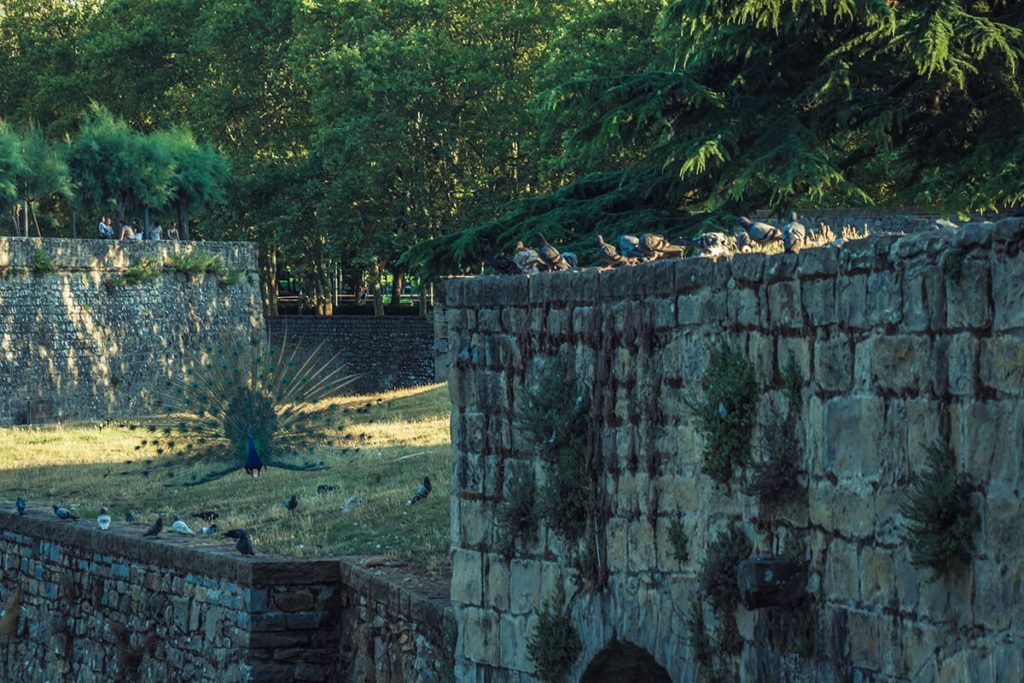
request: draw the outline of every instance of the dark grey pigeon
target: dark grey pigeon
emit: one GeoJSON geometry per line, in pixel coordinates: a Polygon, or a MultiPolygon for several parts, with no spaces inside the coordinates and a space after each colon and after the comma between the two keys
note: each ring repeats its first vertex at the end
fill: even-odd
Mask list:
{"type": "Polygon", "coordinates": [[[407,501],[407,505],[411,505],[423,500],[428,496],[432,489],[432,485],[428,476],[425,476],[422,483],[417,490],[412,498],[407,501]]]}
{"type": "Polygon", "coordinates": [[[543,235],[539,232],[533,234],[533,240],[534,246],[537,250],[537,254],[550,270],[554,271],[561,270],[566,270],[570,268],[568,263],[557,249],[549,244],[543,235]]]}
{"type": "Polygon", "coordinates": [[[218,518],[219,514],[214,511],[201,511],[203,512],[196,513],[192,515],[193,518],[197,518],[207,522],[212,521],[218,518]]]}
{"type": "Polygon", "coordinates": [[[224,533],[224,536],[237,539],[235,546],[238,551],[244,555],[254,555],[254,547],[246,532],[242,529],[232,529],[224,533]]]}
{"type": "Polygon", "coordinates": [[[16,501],[16,509],[19,515],[24,515],[25,513],[27,504],[25,500],[19,496],[16,501]]]}
{"type": "Polygon", "coordinates": [[[693,241],[694,245],[700,250],[702,255],[715,256],[732,253],[736,248],[736,240],[724,233],[720,232],[709,232],[697,236],[693,241]]]}
{"type": "Polygon", "coordinates": [[[501,274],[519,274],[522,272],[518,265],[512,260],[501,254],[494,252],[490,244],[485,244],[484,249],[486,264],[501,274]]]}
{"type": "Polygon", "coordinates": [[[562,252],[562,256],[570,267],[571,268],[578,268],[578,257],[576,253],[570,251],[562,252]]]}
{"type": "Polygon", "coordinates": [[[770,224],[762,222],[755,222],[744,216],[739,219],[740,226],[754,243],[762,245],[776,241],[780,241],[784,238],[780,229],[770,224]]]}
{"type": "Polygon", "coordinates": [[[632,261],[619,253],[615,246],[606,243],[601,235],[597,235],[596,239],[598,255],[606,265],[606,268],[612,268],[619,265],[628,265],[632,261]]]}
{"type": "Polygon", "coordinates": [[[158,518],[149,528],[143,535],[143,537],[154,537],[158,535],[162,531],[163,527],[163,520],[161,514],[158,518]]]}
{"type": "Polygon", "coordinates": [[[294,494],[283,503],[288,512],[292,512],[297,508],[298,502],[297,496],[294,494]]]}
{"type": "Polygon", "coordinates": [[[681,256],[684,251],[684,247],[671,244],[667,239],[660,235],[654,234],[642,234],[639,239],[639,249],[644,259],[648,261],[662,258],[677,257],[681,256]]]}
{"type": "Polygon", "coordinates": [[[53,510],[55,515],[59,518],[63,520],[71,520],[73,521],[79,518],[66,508],[53,505],[53,510]]]}
{"type": "Polygon", "coordinates": [[[329,492],[337,490],[339,486],[325,484],[321,484],[317,486],[317,493],[320,494],[329,492]]]}
{"type": "Polygon", "coordinates": [[[797,220],[798,216],[796,212],[792,212],[790,221],[782,226],[781,230],[786,253],[794,253],[799,251],[803,246],[806,240],[807,232],[805,226],[797,220]]]}

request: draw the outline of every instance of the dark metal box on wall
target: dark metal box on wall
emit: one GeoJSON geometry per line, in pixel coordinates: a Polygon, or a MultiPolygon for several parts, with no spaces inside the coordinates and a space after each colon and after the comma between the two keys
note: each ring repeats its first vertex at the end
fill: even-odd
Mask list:
{"type": "Polygon", "coordinates": [[[806,568],[780,556],[760,556],[740,562],[737,569],[737,579],[743,604],[748,609],[783,606],[794,603],[801,598],[806,588],[807,580],[806,568]]]}

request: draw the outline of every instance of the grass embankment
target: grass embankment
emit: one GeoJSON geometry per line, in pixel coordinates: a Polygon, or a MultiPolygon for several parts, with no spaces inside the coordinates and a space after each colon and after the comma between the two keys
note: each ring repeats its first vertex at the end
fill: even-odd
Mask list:
{"type": "Polygon", "coordinates": [[[256,479],[241,471],[196,487],[175,486],[175,480],[186,480],[180,473],[172,479],[159,466],[168,460],[149,445],[136,449],[148,435],[144,430],[129,428],[132,423],[0,429],[0,504],[12,505],[19,494],[28,501],[30,514],[52,514],[51,504],[69,506],[81,518],[78,524],[93,524],[100,506],[107,506],[117,526],[143,530],[163,512],[167,530],[174,512],[198,532],[206,523],[191,516],[205,510],[217,511],[220,534],[195,537],[196,544],[229,544],[222,531],[239,526],[248,530],[258,553],[302,557],[376,553],[412,564],[432,573],[443,573],[448,564],[451,455],[447,386],[443,385],[327,400],[348,408],[335,446],[318,450],[313,456],[331,467],[323,472],[297,472],[268,468],[256,479]],[[425,475],[430,477],[434,489],[424,502],[406,506],[425,475]],[[282,503],[294,493],[299,497],[298,509],[289,514],[282,503]],[[366,500],[348,513],[340,508],[355,495],[366,500]],[[123,520],[130,510],[141,519],[132,526],[123,520]],[[318,485],[337,486],[336,490],[318,494],[318,485]]]}

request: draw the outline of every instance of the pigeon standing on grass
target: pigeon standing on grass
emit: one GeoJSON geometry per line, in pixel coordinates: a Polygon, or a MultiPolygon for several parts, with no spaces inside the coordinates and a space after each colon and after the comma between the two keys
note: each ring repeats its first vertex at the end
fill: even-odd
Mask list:
{"type": "Polygon", "coordinates": [[[163,525],[162,514],[158,518],[149,528],[143,535],[143,537],[153,537],[157,536],[163,530],[163,525]]]}
{"type": "Polygon", "coordinates": [[[175,514],[173,516],[172,528],[177,532],[184,535],[196,535],[189,527],[186,522],[182,520],[175,514]]]}
{"type": "Polygon", "coordinates": [[[53,510],[55,515],[59,518],[63,520],[71,520],[73,521],[79,518],[66,508],[53,505],[53,510]]]}
{"type": "Polygon", "coordinates": [[[111,517],[109,514],[108,508],[101,506],[97,520],[98,527],[102,530],[107,530],[111,524],[111,517]]]}
{"type": "Polygon", "coordinates": [[[293,494],[293,495],[283,503],[285,507],[289,513],[294,511],[297,507],[298,503],[297,495],[293,494]]]}
{"type": "Polygon", "coordinates": [[[244,555],[254,555],[254,547],[246,532],[242,529],[231,529],[224,534],[225,536],[237,539],[235,546],[238,551],[244,555]]]}
{"type": "Polygon", "coordinates": [[[16,501],[16,509],[19,515],[24,515],[25,513],[27,504],[25,500],[19,496],[16,501]]]}
{"type": "Polygon", "coordinates": [[[196,513],[192,515],[193,518],[197,518],[207,522],[212,521],[218,518],[219,514],[214,511],[201,511],[203,512],[196,513]]]}
{"type": "Polygon", "coordinates": [[[798,221],[798,214],[792,211],[790,221],[782,226],[781,230],[783,238],[784,248],[787,253],[798,253],[803,246],[807,236],[806,227],[798,221]]]}
{"type": "Polygon", "coordinates": [[[432,485],[428,476],[425,476],[422,483],[411,499],[407,501],[407,505],[411,505],[423,500],[428,496],[432,489],[432,485]]]}
{"type": "Polygon", "coordinates": [[[751,241],[759,245],[763,245],[783,239],[782,231],[778,228],[768,223],[751,221],[750,219],[744,216],[739,219],[740,226],[749,237],[751,241]]]}
{"type": "Polygon", "coordinates": [[[216,533],[218,529],[216,524],[211,524],[208,526],[201,528],[201,533],[206,535],[210,535],[216,533]]]}

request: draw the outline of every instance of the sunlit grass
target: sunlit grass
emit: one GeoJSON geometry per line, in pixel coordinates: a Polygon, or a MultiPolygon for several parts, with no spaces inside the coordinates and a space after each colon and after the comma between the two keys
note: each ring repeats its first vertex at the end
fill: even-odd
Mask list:
{"type": "MultiPolygon", "coordinates": [[[[303,473],[269,468],[255,480],[240,471],[216,481],[194,487],[174,486],[186,480],[183,472],[159,468],[168,456],[157,455],[153,446],[139,446],[149,433],[121,424],[0,429],[0,503],[12,506],[17,495],[28,500],[30,514],[49,514],[52,503],[72,507],[85,524],[95,517],[101,504],[109,508],[116,524],[127,526],[125,515],[130,509],[148,526],[159,513],[180,515],[197,531],[206,523],[191,516],[205,510],[217,511],[219,531],[241,526],[249,531],[258,552],[300,557],[377,553],[440,573],[446,568],[449,543],[449,490],[451,467],[448,394],[446,384],[371,395],[327,400],[347,408],[335,446],[316,451],[312,456],[330,467],[325,471],[303,473]],[[425,476],[430,476],[434,488],[428,499],[412,506],[405,505],[425,476]],[[361,496],[366,502],[347,513],[340,509],[352,496],[361,496]],[[282,503],[294,492],[300,501],[296,511],[289,514],[282,503]],[[318,485],[338,486],[333,492],[317,493],[318,485]]],[[[195,538],[194,544],[227,544],[233,541],[218,535],[195,538]]]]}

